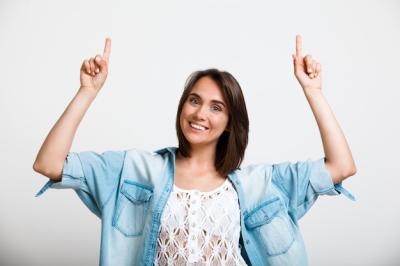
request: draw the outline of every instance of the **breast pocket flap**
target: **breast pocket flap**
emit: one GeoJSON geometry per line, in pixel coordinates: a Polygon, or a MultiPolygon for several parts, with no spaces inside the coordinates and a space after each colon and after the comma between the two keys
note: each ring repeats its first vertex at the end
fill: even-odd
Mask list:
{"type": "Polygon", "coordinates": [[[151,188],[147,188],[140,184],[137,184],[129,182],[126,179],[123,184],[121,189],[121,193],[132,202],[132,203],[137,204],[143,203],[149,201],[153,193],[152,189],[151,188]]]}
{"type": "Polygon", "coordinates": [[[277,215],[282,208],[282,204],[278,196],[273,198],[269,199],[262,203],[253,210],[248,213],[244,218],[244,220],[246,228],[250,230],[267,223],[270,223],[273,218],[277,215]]]}

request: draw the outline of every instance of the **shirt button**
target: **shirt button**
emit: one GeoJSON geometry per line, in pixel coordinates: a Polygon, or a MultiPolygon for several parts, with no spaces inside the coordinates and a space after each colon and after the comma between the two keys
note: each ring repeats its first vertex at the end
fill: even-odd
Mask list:
{"type": "Polygon", "coordinates": [[[246,244],[249,244],[251,242],[248,240],[246,240],[246,244]]]}
{"type": "Polygon", "coordinates": [[[195,215],[196,213],[195,209],[194,211],[193,209],[191,212],[192,215],[195,215]]]}
{"type": "Polygon", "coordinates": [[[192,204],[196,204],[196,200],[192,200],[192,204]]]}
{"type": "Polygon", "coordinates": [[[194,253],[194,249],[190,249],[190,253],[194,254],[192,253],[194,253]]]}
{"type": "Polygon", "coordinates": [[[191,226],[194,227],[197,225],[194,223],[192,223],[191,226]]]}
{"type": "Polygon", "coordinates": [[[196,236],[194,235],[190,238],[193,240],[197,239],[196,238],[196,236]]]}

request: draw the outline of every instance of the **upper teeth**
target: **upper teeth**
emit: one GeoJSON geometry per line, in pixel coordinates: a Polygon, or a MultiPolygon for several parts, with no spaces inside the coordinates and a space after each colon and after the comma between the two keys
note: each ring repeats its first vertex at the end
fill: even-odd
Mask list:
{"type": "Polygon", "coordinates": [[[202,126],[192,123],[189,124],[194,128],[201,130],[206,130],[206,128],[202,126]]]}

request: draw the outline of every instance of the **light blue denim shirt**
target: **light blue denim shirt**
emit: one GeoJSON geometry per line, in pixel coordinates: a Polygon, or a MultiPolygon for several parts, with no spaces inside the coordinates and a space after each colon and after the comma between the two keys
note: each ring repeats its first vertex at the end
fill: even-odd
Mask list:
{"type": "MultiPolygon", "coordinates": [[[[176,147],[169,147],[153,152],[149,152],[136,149],[121,151],[107,151],[101,154],[91,151],[76,153],[71,151],[65,159],[61,182],[48,181],[35,196],[39,196],[49,188],[72,188],[88,208],[101,219],[101,238],[100,265],[153,265],[156,253],[157,241],[163,209],[173,188],[174,180],[176,147]]],[[[292,163],[288,162],[273,164],[255,164],[232,171],[228,176],[238,194],[241,218],[241,233],[239,246],[243,257],[248,265],[308,265],[307,256],[303,240],[299,230],[298,221],[311,207],[319,195],[337,195],[341,193],[354,200],[353,196],[339,184],[334,185],[324,163],[324,157],[317,160],[309,160],[292,163]]]]}

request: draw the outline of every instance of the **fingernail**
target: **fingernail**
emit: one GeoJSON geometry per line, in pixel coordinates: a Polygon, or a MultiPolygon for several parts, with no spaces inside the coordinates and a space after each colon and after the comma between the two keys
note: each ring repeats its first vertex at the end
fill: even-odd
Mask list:
{"type": "Polygon", "coordinates": [[[308,72],[311,72],[311,68],[308,68],[308,72]]]}
{"type": "Polygon", "coordinates": [[[96,61],[100,61],[100,58],[98,57],[95,58],[96,61]]]}
{"type": "Polygon", "coordinates": [[[96,69],[96,73],[99,73],[99,69],[96,69]]]}

